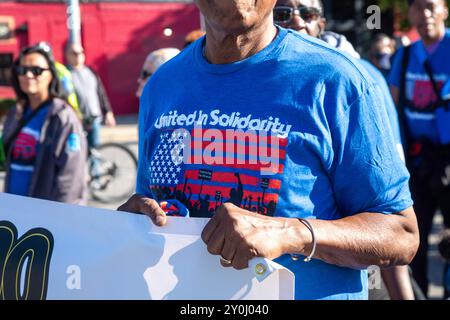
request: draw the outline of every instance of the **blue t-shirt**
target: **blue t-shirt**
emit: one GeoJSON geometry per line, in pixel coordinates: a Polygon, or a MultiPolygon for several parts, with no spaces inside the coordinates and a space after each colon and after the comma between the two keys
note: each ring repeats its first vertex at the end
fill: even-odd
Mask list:
{"type": "MultiPolygon", "coordinates": [[[[394,140],[386,125],[388,120],[368,75],[345,56],[321,41],[279,27],[277,36],[269,46],[251,57],[237,63],[218,65],[208,63],[202,53],[203,37],[158,70],[146,85],[141,99],[139,121],[139,158],[137,192],[159,200],[176,199],[188,209],[191,217],[210,217],[223,202],[231,202],[246,209],[268,216],[333,220],[367,211],[387,214],[401,211],[412,205],[408,185],[409,175],[396,150],[394,140]]],[[[340,267],[317,260],[306,263],[292,260],[288,254],[275,260],[295,272],[296,278],[296,299],[367,299],[367,271],[340,267]]]]}
{"type": "Polygon", "coordinates": [[[397,149],[402,158],[404,158],[401,134],[398,115],[395,104],[393,100],[388,86],[385,78],[381,72],[372,64],[366,60],[362,59],[358,60],[366,70],[376,84],[380,91],[380,95],[382,98],[384,103],[383,104],[387,113],[389,119],[389,123],[397,145],[397,149]]]}
{"type": "MultiPolygon", "coordinates": [[[[40,142],[41,130],[46,118],[49,109],[49,105],[47,105],[37,112],[37,113],[22,129],[15,141],[12,147],[11,154],[9,188],[8,193],[26,196],[28,195],[30,183],[33,175],[35,162],[40,148],[40,142]]],[[[28,107],[24,115],[26,117],[33,111],[28,107]]]]}
{"type": "MultiPolygon", "coordinates": [[[[450,63],[448,63],[450,55],[450,30],[446,30],[446,34],[436,50],[430,56],[426,51],[423,41],[418,41],[411,45],[409,62],[407,67],[405,93],[407,104],[405,107],[405,117],[408,136],[413,139],[425,137],[436,143],[441,143],[444,138],[450,134],[450,125],[446,124],[441,125],[437,118],[441,116],[438,111],[438,114],[428,109],[438,100],[429,77],[424,67],[424,62],[428,57],[436,81],[439,87],[449,86],[450,78],[450,63]]],[[[400,88],[402,60],[404,49],[402,48],[395,56],[392,68],[388,78],[389,85],[400,88]]]]}

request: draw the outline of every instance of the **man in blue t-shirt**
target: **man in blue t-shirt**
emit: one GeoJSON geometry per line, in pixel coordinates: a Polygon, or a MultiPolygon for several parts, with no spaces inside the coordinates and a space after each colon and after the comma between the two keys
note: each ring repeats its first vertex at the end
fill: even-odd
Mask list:
{"type": "Polygon", "coordinates": [[[445,29],[445,21],[448,16],[448,9],[444,0],[415,0],[409,2],[409,16],[412,25],[416,27],[422,39],[413,44],[407,49],[403,48],[396,54],[388,81],[391,87],[392,96],[398,106],[401,123],[403,124],[408,168],[411,174],[411,189],[420,230],[420,246],[418,252],[411,265],[415,278],[425,294],[428,288],[427,268],[428,237],[431,230],[433,218],[436,210],[440,208],[443,215],[445,226],[450,227],[450,188],[448,183],[450,174],[450,118],[449,103],[444,101],[450,91],[450,64],[448,63],[450,55],[450,30],[445,29]]]}
{"type": "Polygon", "coordinates": [[[390,266],[409,263],[416,251],[418,244],[417,226],[408,187],[409,175],[396,150],[393,136],[385,132],[387,117],[377,106],[381,103],[369,75],[344,55],[326,45],[321,41],[274,25],[272,11],[276,0],[251,1],[196,0],[197,5],[205,18],[206,37],[201,38],[159,69],[148,82],[141,97],[139,128],[139,169],[136,194],[118,209],[147,214],[156,225],[163,226],[167,220],[161,205],[168,200],[176,200],[191,217],[212,217],[201,234],[210,254],[220,255],[223,267],[247,268],[249,260],[257,256],[273,259],[293,271],[296,276],[296,299],[367,299],[367,267],[371,265],[390,266]]]}

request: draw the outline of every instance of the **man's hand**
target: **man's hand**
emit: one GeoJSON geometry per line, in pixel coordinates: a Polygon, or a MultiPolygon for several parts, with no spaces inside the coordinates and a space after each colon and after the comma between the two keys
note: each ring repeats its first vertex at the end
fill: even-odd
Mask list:
{"type": "Polygon", "coordinates": [[[106,113],[105,118],[105,122],[106,126],[111,127],[115,127],[116,125],[116,121],[114,115],[111,111],[110,111],[106,113]]]}
{"type": "Polygon", "coordinates": [[[274,259],[286,253],[288,248],[286,240],[289,238],[290,221],[295,224],[297,219],[275,218],[263,216],[240,208],[230,203],[226,203],[217,209],[215,214],[205,227],[202,233],[202,240],[207,244],[207,248],[210,253],[216,255],[221,255],[224,260],[221,260],[222,265],[226,267],[232,266],[238,270],[247,268],[249,260],[258,256],[270,259],[274,259]],[[230,263],[226,263],[227,259],[230,263]]]}
{"type": "Polygon", "coordinates": [[[150,217],[153,223],[158,226],[164,226],[166,223],[166,215],[158,203],[154,200],[139,194],[134,194],[128,201],[122,205],[116,210],[144,214],[150,217]]]}

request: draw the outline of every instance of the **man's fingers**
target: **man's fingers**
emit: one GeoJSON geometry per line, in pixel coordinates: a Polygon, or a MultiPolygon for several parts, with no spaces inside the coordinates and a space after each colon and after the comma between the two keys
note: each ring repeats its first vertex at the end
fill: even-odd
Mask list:
{"type": "Polygon", "coordinates": [[[141,205],[141,209],[140,211],[150,217],[153,223],[158,226],[162,226],[165,225],[166,221],[166,215],[162,209],[159,205],[155,200],[146,198],[142,201],[141,205]]]}
{"type": "Polygon", "coordinates": [[[150,217],[153,223],[158,226],[163,226],[166,222],[166,215],[158,203],[154,200],[139,194],[135,194],[124,204],[120,206],[117,210],[122,211],[137,213],[144,214],[150,217]]]}
{"type": "Polygon", "coordinates": [[[140,212],[139,211],[139,203],[144,196],[138,194],[134,194],[133,196],[129,198],[127,202],[123,204],[116,210],[121,211],[136,213],[142,213],[140,212]]]}
{"type": "Polygon", "coordinates": [[[201,235],[202,240],[203,240],[207,245],[209,241],[214,232],[218,225],[218,220],[214,215],[213,218],[210,219],[204,228],[201,235]]]}
{"type": "Polygon", "coordinates": [[[240,250],[238,249],[232,261],[232,265],[235,269],[240,270],[248,268],[248,263],[250,259],[254,257],[249,251],[245,250],[240,250]]]}
{"type": "Polygon", "coordinates": [[[166,222],[166,215],[162,209],[156,201],[152,199],[148,198],[142,198],[140,202],[139,211],[140,212],[150,217],[153,223],[158,226],[164,226],[166,222]]]}
{"type": "Polygon", "coordinates": [[[214,255],[218,255],[222,253],[222,250],[224,245],[225,239],[223,231],[222,231],[217,228],[216,228],[214,233],[211,236],[207,244],[207,248],[208,252],[214,255]]]}
{"type": "Polygon", "coordinates": [[[233,260],[237,249],[237,243],[231,238],[227,237],[223,239],[225,239],[221,253],[221,256],[225,259],[231,261],[233,260]]]}
{"type": "Polygon", "coordinates": [[[232,267],[235,254],[236,250],[236,244],[231,240],[227,238],[225,238],[224,244],[222,249],[220,262],[223,267],[232,267]]]}
{"type": "Polygon", "coordinates": [[[232,267],[232,260],[228,260],[221,257],[220,262],[223,267],[232,267]]]}

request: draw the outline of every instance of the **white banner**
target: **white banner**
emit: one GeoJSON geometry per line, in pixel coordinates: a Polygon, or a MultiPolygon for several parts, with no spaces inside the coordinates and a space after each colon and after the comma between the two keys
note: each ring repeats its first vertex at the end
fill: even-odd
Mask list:
{"type": "Polygon", "coordinates": [[[221,266],[218,256],[209,255],[200,235],[208,219],[169,217],[165,227],[155,227],[147,216],[94,208],[69,205],[0,193],[0,295],[0,299],[168,299],[210,300],[247,299],[263,300],[280,299],[289,300],[294,298],[294,276],[292,272],[269,260],[260,258],[253,259],[248,269],[239,271],[221,266]]]}

